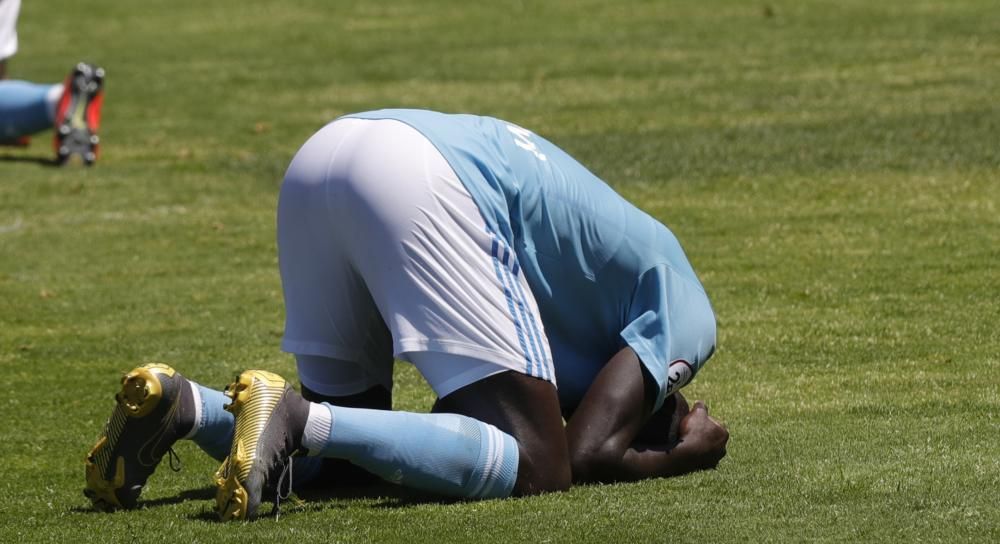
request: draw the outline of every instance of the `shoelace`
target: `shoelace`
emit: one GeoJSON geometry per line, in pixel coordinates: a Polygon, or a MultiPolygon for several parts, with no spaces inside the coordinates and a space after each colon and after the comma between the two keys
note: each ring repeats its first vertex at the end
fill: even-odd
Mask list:
{"type": "Polygon", "coordinates": [[[182,463],[180,458],[178,454],[171,447],[167,449],[168,457],[168,462],[170,467],[172,471],[176,472],[180,472],[182,467],[182,463]]]}
{"type": "Polygon", "coordinates": [[[292,495],[293,477],[293,459],[290,455],[279,477],[276,491],[274,507],[274,516],[276,521],[280,515],[280,500],[286,500],[292,495]],[[282,485],[287,475],[288,480],[287,491],[282,495],[282,485]]]}

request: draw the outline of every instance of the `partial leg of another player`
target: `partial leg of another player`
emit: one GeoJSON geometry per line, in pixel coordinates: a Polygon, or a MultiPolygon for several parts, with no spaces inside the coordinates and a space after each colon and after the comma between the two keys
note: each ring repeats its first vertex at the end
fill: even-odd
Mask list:
{"type": "Polygon", "coordinates": [[[16,80],[0,81],[0,143],[24,144],[29,136],[50,128],[56,129],[53,144],[60,163],[64,163],[74,155],[78,155],[88,166],[98,158],[100,145],[99,130],[103,101],[104,69],[85,63],[78,63],[62,84],[39,84],[16,80]]]}
{"type": "Polygon", "coordinates": [[[19,139],[53,127],[58,103],[63,93],[63,86],[59,84],[39,84],[16,80],[0,80],[0,141],[13,142],[19,139]]]}
{"type": "Polygon", "coordinates": [[[64,163],[74,155],[80,156],[86,165],[92,165],[99,155],[100,141],[98,134],[104,95],[103,91],[105,72],[103,68],[80,62],[67,77],[63,85],[64,89],[56,110],[54,146],[60,163],[64,163]]]}

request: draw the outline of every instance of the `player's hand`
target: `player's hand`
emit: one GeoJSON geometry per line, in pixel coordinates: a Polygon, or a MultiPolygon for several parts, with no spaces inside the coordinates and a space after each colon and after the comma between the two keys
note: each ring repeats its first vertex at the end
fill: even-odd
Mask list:
{"type": "Polygon", "coordinates": [[[674,447],[680,440],[680,434],[681,424],[690,412],[691,408],[687,401],[679,391],[673,394],[675,401],[675,408],[668,427],[668,439],[667,443],[674,447]]]}
{"type": "Polygon", "coordinates": [[[645,446],[665,446],[671,449],[677,445],[679,441],[680,422],[686,417],[690,410],[688,403],[680,392],[676,392],[666,398],[661,409],[652,413],[635,437],[633,443],[645,446]]]}
{"type": "Polygon", "coordinates": [[[696,401],[691,407],[690,411],[682,420],[679,427],[680,443],[676,449],[684,451],[688,459],[692,470],[714,468],[726,453],[726,447],[729,437],[728,431],[717,421],[710,417],[706,405],[701,401],[696,401]]]}

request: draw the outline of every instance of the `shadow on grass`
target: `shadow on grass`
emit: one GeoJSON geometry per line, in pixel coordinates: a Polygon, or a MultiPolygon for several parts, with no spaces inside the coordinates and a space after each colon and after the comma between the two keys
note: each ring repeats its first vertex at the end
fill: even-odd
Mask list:
{"type": "MultiPolygon", "coordinates": [[[[366,503],[371,509],[400,509],[423,505],[445,505],[464,502],[461,498],[444,497],[407,488],[381,480],[360,470],[331,471],[300,487],[296,486],[294,497],[281,501],[280,516],[298,513],[344,510],[352,503],[359,501],[366,503]]],[[[155,508],[191,501],[212,502],[212,506],[208,506],[188,516],[189,520],[216,523],[220,521],[214,509],[215,486],[182,491],[174,496],[140,501],[137,509],[155,508]]],[[[276,517],[273,508],[273,493],[269,493],[259,508],[261,520],[276,517]]],[[[105,513],[88,506],[77,506],[70,509],[71,512],[101,514],[105,513]]]]}
{"type": "Polygon", "coordinates": [[[22,155],[13,155],[5,154],[0,156],[0,163],[8,162],[13,163],[35,163],[43,166],[56,167],[60,166],[59,160],[49,157],[32,156],[22,155]]]}
{"type": "MultiPolygon", "coordinates": [[[[259,517],[254,522],[302,513],[344,510],[349,507],[349,501],[367,501],[371,509],[397,509],[429,504],[445,505],[463,502],[462,499],[447,498],[412,490],[386,482],[378,482],[367,485],[336,486],[312,485],[296,491],[295,495],[287,500],[281,500],[279,513],[275,511],[273,502],[269,500],[262,502],[259,508],[259,517]]],[[[188,516],[189,520],[212,523],[219,523],[219,519],[214,509],[205,509],[197,513],[188,516]]],[[[214,489],[209,489],[210,494],[214,497],[214,489]]]]}
{"type": "Polygon", "coordinates": [[[214,499],[216,491],[214,487],[209,486],[202,488],[183,491],[175,496],[171,497],[165,497],[147,501],[143,501],[139,503],[139,508],[150,508],[168,505],[178,504],[182,502],[197,500],[210,500],[214,499]]]}
{"type": "Polygon", "coordinates": [[[463,502],[463,499],[446,497],[399,486],[391,483],[381,481],[362,486],[331,486],[327,487],[313,486],[297,491],[296,495],[308,503],[329,503],[333,501],[352,501],[363,500],[372,501],[371,507],[386,509],[407,508],[420,505],[433,504],[444,505],[463,502]]]}
{"type": "MultiPolygon", "coordinates": [[[[326,484],[310,485],[296,491],[295,497],[281,503],[281,515],[310,511],[341,510],[348,507],[345,501],[371,501],[370,507],[378,509],[391,509],[406,508],[427,504],[438,504],[443,505],[462,502],[462,499],[446,498],[409,489],[386,482],[377,482],[367,485],[359,485],[339,486],[326,484]]],[[[137,509],[154,508],[191,501],[214,501],[216,491],[213,486],[188,490],[173,496],[138,502],[137,509]]],[[[189,516],[190,520],[217,523],[219,519],[213,508],[207,508],[189,516]]],[[[262,513],[259,519],[275,518],[272,501],[264,501],[259,509],[262,513]]],[[[83,514],[108,514],[89,506],[79,505],[71,508],[69,512],[83,514]]]]}
{"type": "MultiPolygon", "coordinates": [[[[215,487],[204,487],[204,488],[188,490],[182,492],[172,497],[165,497],[157,499],[144,501],[140,501],[135,509],[153,508],[167,505],[178,504],[184,502],[198,500],[202,501],[207,500],[214,499],[215,495],[215,487]]],[[[76,506],[69,510],[74,513],[85,513],[104,514],[106,513],[89,506],[76,506]]]]}
{"type": "Polygon", "coordinates": [[[316,477],[304,485],[295,487],[295,495],[311,505],[329,505],[333,501],[369,501],[373,508],[403,508],[425,504],[450,504],[461,500],[420,491],[388,482],[346,461],[330,459],[325,461],[323,468],[316,477]]]}

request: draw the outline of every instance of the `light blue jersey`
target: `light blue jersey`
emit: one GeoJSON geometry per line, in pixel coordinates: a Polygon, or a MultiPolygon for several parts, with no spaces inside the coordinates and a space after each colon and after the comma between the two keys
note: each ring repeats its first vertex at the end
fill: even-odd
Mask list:
{"type": "Polygon", "coordinates": [[[477,204],[489,228],[515,250],[518,263],[536,299],[553,357],[560,400],[566,414],[573,411],[604,364],[625,345],[632,347],[660,388],[655,408],[660,408],[666,396],[686,384],[711,356],[715,346],[715,318],[703,288],[674,235],[665,226],[631,204],[557,146],[520,126],[493,118],[468,115],[453,115],[421,110],[383,110],[349,115],[356,118],[397,120],[412,126],[432,142],[453,168],[477,204]]]}

